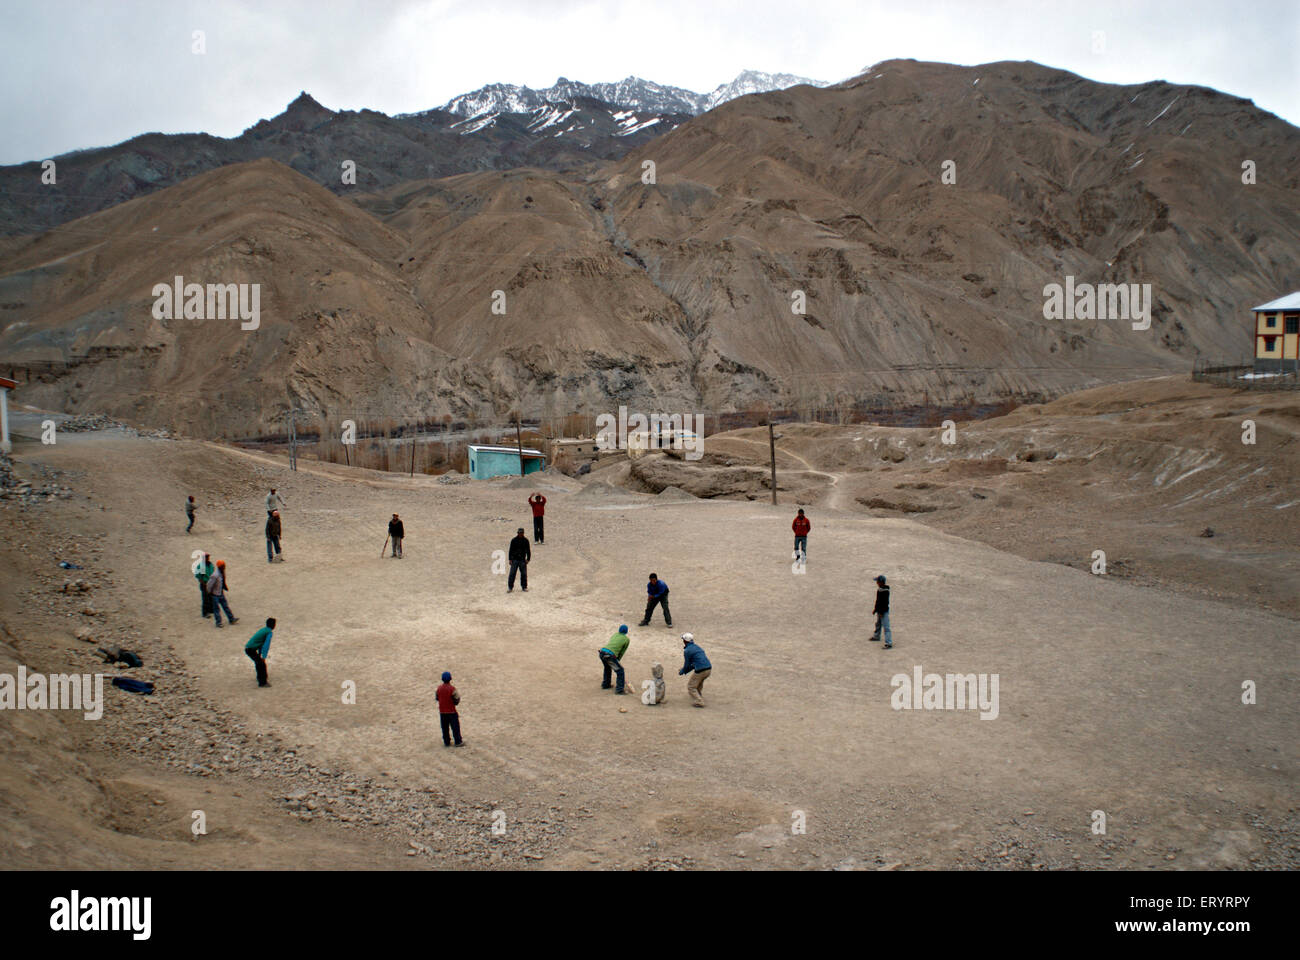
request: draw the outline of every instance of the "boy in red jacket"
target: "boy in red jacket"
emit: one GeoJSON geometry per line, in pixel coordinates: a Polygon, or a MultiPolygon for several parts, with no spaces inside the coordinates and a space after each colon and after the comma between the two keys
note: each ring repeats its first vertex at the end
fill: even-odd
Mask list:
{"type": "Polygon", "coordinates": [[[793,522],[792,527],[795,536],[794,549],[794,559],[806,559],[807,547],[807,536],[811,527],[810,521],[806,517],[803,509],[799,509],[796,517],[793,522]]]}
{"type": "Polygon", "coordinates": [[[545,497],[536,491],[528,500],[533,514],[534,542],[540,544],[544,542],[544,508],[547,501],[545,497]]]}
{"type": "Polygon", "coordinates": [[[452,746],[452,736],[454,736],[455,747],[463,746],[460,729],[457,707],[461,697],[451,682],[451,673],[444,671],[442,675],[442,683],[436,688],[436,697],[439,708],[442,736],[445,748],[452,746]]]}

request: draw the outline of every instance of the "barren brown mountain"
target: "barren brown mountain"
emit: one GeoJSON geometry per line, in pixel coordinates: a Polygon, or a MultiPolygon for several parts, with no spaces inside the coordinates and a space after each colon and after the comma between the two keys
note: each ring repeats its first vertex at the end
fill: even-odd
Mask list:
{"type": "Polygon", "coordinates": [[[574,89],[560,102],[539,101],[523,112],[495,111],[478,118],[438,109],[391,117],[372,110],[332,111],[303,91],[279,116],[258,121],[239,136],[227,139],[206,134],[144,134],[114,146],[82,150],[56,157],[55,182],[45,183],[42,163],[34,162],[0,167],[0,236],[37,232],[152,193],[218,167],[265,158],[279,161],[339,194],[391,186],[414,177],[446,176],[479,169],[505,169],[526,165],[560,169],[621,157],[626,151],[670,129],[690,115],[662,110],[629,108],[596,100],[574,89]],[[355,181],[344,183],[343,161],[353,161],[355,181]]]}
{"type": "Polygon", "coordinates": [[[1295,253],[1300,237],[1300,137],[1294,127],[1230,95],[1160,82],[1115,87],[1025,62],[962,67],[891,60],[836,88],[802,87],[730,101],[610,164],[568,173],[523,168],[409,182],[348,201],[269,160],[229,167],[0,248],[0,355],[15,368],[30,403],[72,411],[98,410],[209,436],[261,432],[282,425],[291,403],[309,415],[383,410],[394,415],[593,411],[624,402],[646,409],[731,409],[1043,395],[1188,368],[1196,355],[1239,357],[1250,350],[1249,307],[1300,285],[1295,253]],[[261,283],[261,326],[245,332],[235,320],[154,320],[151,289],[179,275],[194,283],[261,283]],[[1135,331],[1128,319],[1044,320],[1044,286],[1078,282],[1151,284],[1151,329],[1135,331]],[[1242,183],[1245,161],[1255,164],[1257,183],[1242,183]],[[806,314],[791,311],[800,290],[806,295],[806,314]]]}

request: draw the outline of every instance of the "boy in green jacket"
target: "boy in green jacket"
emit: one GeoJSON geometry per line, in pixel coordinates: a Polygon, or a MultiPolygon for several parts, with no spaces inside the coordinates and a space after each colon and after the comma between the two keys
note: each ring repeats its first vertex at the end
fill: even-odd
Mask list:
{"type": "Polygon", "coordinates": [[[255,664],[256,674],[259,687],[270,687],[267,675],[266,658],[269,654],[273,631],[276,625],[276,618],[267,618],[265,627],[258,630],[245,645],[245,653],[255,664]]]}
{"type": "Polygon", "coordinates": [[[621,625],[618,632],[613,635],[607,645],[599,649],[599,657],[603,665],[603,676],[602,689],[609,689],[611,685],[611,671],[616,672],[615,694],[625,695],[625,673],[620,661],[630,643],[627,625],[621,625]]]}
{"type": "Polygon", "coordinates": [[[208,618],[212,616],[212,599],[207,590],[207,583],[215,568],[210,559],[210,554],[202,553],[202,559],[193,566],[195,578],[198,582],[202,600],[201,610],[203,618],[208,618]]]}

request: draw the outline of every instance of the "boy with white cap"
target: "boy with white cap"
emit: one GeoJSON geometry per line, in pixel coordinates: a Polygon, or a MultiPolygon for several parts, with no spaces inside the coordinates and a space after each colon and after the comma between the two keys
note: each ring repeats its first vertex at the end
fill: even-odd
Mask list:
{"type": "Polygon", "coordinates": [[[692,674],[688,681],[688,690],[694,707],[704,707],[702,688],[703,682],[711,675],[711,663],[700,646],[696,644],[693,636],[690,632],[680,635],[683,642],[684,664],[678,675],[692,674]]]}

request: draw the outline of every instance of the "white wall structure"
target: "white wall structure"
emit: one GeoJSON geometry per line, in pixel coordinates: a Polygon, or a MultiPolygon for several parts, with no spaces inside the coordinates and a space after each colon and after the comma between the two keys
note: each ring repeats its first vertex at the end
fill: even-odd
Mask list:
{"type": "Polygon", "coordinates": [[[16,382],[5,378],[0,378],[0,452],[7,453],[11,452],[11,445],[9,433],[8,408],[7,401],[9,392],[17,386],[16,382]]]}

